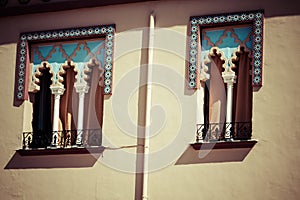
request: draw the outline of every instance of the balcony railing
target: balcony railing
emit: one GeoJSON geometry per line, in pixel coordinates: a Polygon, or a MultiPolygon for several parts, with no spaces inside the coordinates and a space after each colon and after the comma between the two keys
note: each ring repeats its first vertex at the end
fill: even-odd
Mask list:
{"type": "Polygon", "coordinates": [[[85,129],[81,130],[66,130],[51,132],[38,131],[32,132],[24,132],[23,135],[23,149],[49,148],[51,147],[62,148],[68,148],[76,146],[82,146],[86,147],[93,146],[101,146],[102,144],[102,130],[100,129],[85,129]],[[58,137],[53,137],[57,133],[58,137]]]}
{"type": "Polygon", "coordinates": [[[230,123],[217,123],[201,124],[197,124],[196,142],[204,141],[208,142],[210,141],[214,141],[231,140],[229,139],[238,140],[246,140],[251,139],[252,133],[252,123],[250,122],[232,122],[230,123]]]}

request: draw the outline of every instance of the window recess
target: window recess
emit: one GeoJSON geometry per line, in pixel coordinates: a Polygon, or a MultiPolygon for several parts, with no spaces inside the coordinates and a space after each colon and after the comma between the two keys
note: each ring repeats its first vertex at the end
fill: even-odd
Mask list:
{"type": "Polygon", "coordinates": [[[198,115],[197,120],[196,143],[206,142],[250,140],[252,135],[252,92],[262,87],[263,28],[263,11],[252,11],[248,12],[203,16],[190,17],[190,48],[188,70],[188,81],[190,89],[197,89],[198,105],[197,109],[198,115]]]}
{"type": "Polygon", "coordinates": [[[32,120],[32,130],[28,132],[23,132],[23,149],[50,148],[89,147],[102,145],[103,103],[104,95],[110,95],[112,92],[111,88],[112,84],[113,50],[114,34],[115,29],[114,25],[101,26],[59,30],[25,33],[21,34],[18,46],[18,51],[16,71],[15,105],[19,105],[25,100],[29,100],[32,104],[33,109],[32,120]]]}

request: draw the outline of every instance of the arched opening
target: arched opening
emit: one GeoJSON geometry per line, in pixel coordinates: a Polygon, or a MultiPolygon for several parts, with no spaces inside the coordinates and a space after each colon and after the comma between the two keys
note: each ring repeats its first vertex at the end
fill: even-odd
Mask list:
{"type": "Polygon", "coordinates": [[[49,146],[51,142],[52,132],[52,114],[53,100],[50,88],[52,75],[49,70],[50,69],[45,67],[39,70],[43,73],[42,74],[39,78],[39,82],[40,90],[38,91],[34,94],[33,111],[33,118],[32,122],[33,134],[32,142],[31,144],[32,148],[37,148],[49,146]]]}
{"type": "Polygon", "coordinates": [[[103,79],[101,71],[99,65],[93,65],[89,74],[89,83],[90,87],[89,91],[85,97],[84,115],[85,116],[84,125],[88,130],[89,134],[88,135],[87,133],[85,138],[83,138],[83,143],[92,146],[102,145],[102,135],[103,113],[103,99],[104,101],[103,79]]]}
{"type": "Polygon", "coordinates": [[[252,100],[253,92],[251,66],[251,59],[249,56],[249,52],[245,51],[243,49],[236,53],[238,59],[234,63],[236,67],[233,69],[237,77],[233,89],[233,102],[232,119],[234,123],[233,130],[233,139],[247,139],[251,138],[252,126],[252,100]]]}
{"type": "Polygon", "coordinates": [[[65,146],[74,145],[76,141],[76,127],[75,123],[73,102],[75,98],[74,86],[75,81],[75,77],[77,73],[77,72],[74,71],[74,66],[69,65],[65,67],[64,66],[65,73],[62,75],[63,79],[62,85],[63,83],[65,90],[62,96],[61,95],[60,106],[60,114],[59,114],[61,122],[61,126],[63,137],[66,141],[63,142],[65,146]]]}
{"type": "Polygon", "coordinates": [[[224,70],[223,65],[225,61],[221,59],[221,55],[217,55],[216,52],[209,56],[211,61],[211,62],[207,64],[208,68],[208,73],[210,74],[210,78],[205,82],[204,103],[204,118],[205,130],[207,130],[207,139],[214,140],[220,140],[223,135],[225,128],[226,104],[226,89],[225,84],[221,75],[224,70]]]}

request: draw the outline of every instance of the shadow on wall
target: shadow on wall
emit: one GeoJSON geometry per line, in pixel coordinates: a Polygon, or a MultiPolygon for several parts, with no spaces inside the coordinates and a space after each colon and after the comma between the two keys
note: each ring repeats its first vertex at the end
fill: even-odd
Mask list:
{"type": "Polygon", "coordinates": [[[41,31],[58,29],[71,28],[82,26],[91,26],[105,24],[116,24],[118,33],[137,28],[148,26],[148,21],[149,13],[155,11],[157,20],[156,27],[164,28],[181,25],[188,26],[188,21],[190,16],[208,15],[225,13],[249,11],[261,9],[265,10],[265,18],[280,16],[300,15],[300,8],[297,0],[287,0],[285,1],[275,0],[271,3],[268,1],[254,0],[250,1],[243,1],[229,0],[225,5],[223,0],[210,1],[206,0],[198,1],[161,1],[123,0],[129,4],[116,4],[122,0],[114,1],[76,1],[79,5],[74,6],[74,1],[67,6],[65,1],[56,6],[55,3],[50,4],[20,6],[17,8],[0,8],[0,26],[5,27],[5,31],[0,32],[0,44],[18,43],[19,39],[19,33],[24,32],[41,31]],[[102,4],[106,2],[108,6],[93,7],[92,2],[98,4],[102,4]],[[83,9],[81,13],[75,9],[88,8],[90,9],[83,9]],[[175,18],[173,17],[175,12],[177,14],[175,18]],[[62,16],[64,20],[59,20],[62,16]],[[137,3],[128,3],[130,2],[139,2],[137,3]],[[60,13],[55,11],[61,10],[60,13]]]}
{"type": "Polygon", "coordinates": [[[99,148],[88,149],[84,148],[72,149],[54,149],[32,150],[17,150],[4,169],[23,169],[46,168],[80,168],[93,167],[96,162],[102,154],[104,150],[104,147],[97,147],[99,148]]]}
{"type": "Polygon", "coordinates": [[[250,140],[248,141],[228,142],[206,143],[197,143],[189,145],[188,147],[175,164],[176,165],[196,164],[203,163],[207,163],[230,162],[240,162],[244,160],[255,145],[258,142],[254,140],[250,140]]]}

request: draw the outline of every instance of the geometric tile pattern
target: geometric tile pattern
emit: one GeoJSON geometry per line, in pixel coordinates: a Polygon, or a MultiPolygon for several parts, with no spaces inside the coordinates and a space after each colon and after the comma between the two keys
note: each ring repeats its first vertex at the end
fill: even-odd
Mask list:
{"type": "MultiPolygon", "coordinates": [[[[204,28],[213,27],[217,27],[229,25],[233,25],[248,24],[251,26],[251,46],[248,42],[247,47],[251,49],[252,65],[252,85],[257,88],[262,86],[263,50],[263,20],[264,18],[262,9],[257,11],[242,12],[238,13],[224,14],[213,15],[197,16],[190,17],[189,46],[189,52],[188,56],[189,60],[188,67],[188,78],[189,88],[194,89],[198,88],[199,82],[199,71],[201,60],[200,56],[202,49],[200,49],[200,46],[206,47],[204,46],[208,44],[199,44],[205,41],[203,39],[201,42],[201,33],[204,28]]],[[[239,38],[243,37],[241,33],[239,38]]],[[[235,34],[239,37],[239,34],[235,34]]],[[[213,45],[217,46],[219,45],[214,44],[213,45]]],[[[211,40],[215,38],[210,38],[211,40]]],[[[238,31],[234,32],[238,33],[238,31]]],[[[220,36],[222,35],[220,32],[220,36]]]]}
{"type": "MultiPolygon", "coordinates": [[[[84,27],[78,28],[64,29],[45,31],[22,33],[20,35],[20,40],[18,44],[17,51],[16,71],[15,90],[15,100],[21,101],[27,99],[28,95],[26,91],[27,90],[28,80],[27,82],[28,77],[31,73],[28,71],[30,62],[29,54],[31,44],[37,43],[50,42],[64,41],[77,39],[100,38],[105,38],[104,59],[104,63],[102,63],[104,67],[104,94],[112,94],[112,84],[113,60],[115,25],[102,25],[100,26],[84,27]]],[[[65,53],[68,55],[68,49],[65,53]]],[[[65,50],[69,48],[65,46],[65,50]]],[[[90,44],[91,47],[93,44],[90,44]]]]}
{"type": "MultiPolygon", "coordinates": [[[[203,61],[213,47],[218,47],[224,54],[224,58],[228,61],[234,56],[234,52],[237,50],[238,46],[242,46],[250,52],[252,49],[252,26],[248,24],[244,25],[238,26],[232,25],[234,26],[223,26],[211,28],[202,28],[201,33],[201,52],[200,61],[203,61]]],[[[228,62],[226,67],[230,67],[230,62],[228,62]]],[[[199,65],[200,69],[204,66],[200,66],[199,65]]]]}
{"type": "Polygon", "coordinates": [[[104,72],[104,57],[105,45],[104,38],[96,38],[98,39],[80,40],[68,41],[45,43],[41,43],[35,44],[31,46],[31,57],[30,61],[33,65],[32,66],[31,76],[34,80],[35,75],[39,70],[38,68],[44,60],[51,65],[53,72],[52,79],[52,84],[54,84],[59,80],[60,74],[61,66],[65,65],[66,61],[72,61],[76,66],[77,74],[77,82],[85,82],[84,78],[85,71],[85,67],[88,62],[99,62],[104,72]]]}
{"type": "Polygon", "coordinates": [[[237,47],[240,45],[242,45],[249,49],[252,49],[252,26],[250,25],[247,25],[243,26],[225,26],[212,29],[207,28],[207,29],[203,28],[201,34],[201,39],[202,37],[201,44],[202,50],[209,50],[213,47],[226,48],[232,48],[237,47]]]}
{"type": "Polygon", "coordinates": [[[104,39],[100,38],[92,41],[87,40],[65,41],[58,43],[54,42],[50,44],[40,43],[31,47],[33,59],[31,58],[30,62],[34,64],[39,64],[44,61],[48,61],[50,63],[55,62],[59,63],[63,63],[67,60],[75,62],[87,62],[92,58],[96,59],[103,64],[104,60],[102,56],[104,52],[104,39]]]}

